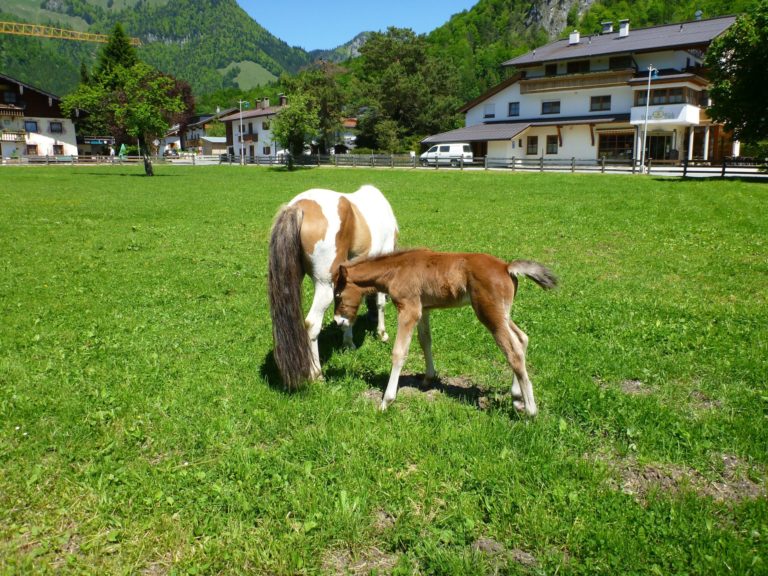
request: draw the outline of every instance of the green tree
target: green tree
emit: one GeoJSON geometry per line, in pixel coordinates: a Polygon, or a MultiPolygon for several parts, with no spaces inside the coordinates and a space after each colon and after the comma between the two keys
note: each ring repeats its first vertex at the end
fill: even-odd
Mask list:
{"type": "Polygon", "coordinates": [[[319,120],[317,110],[311,98],[303,92],[296,92],[289,95],[289,105],[281,111],[272,124],[273,133],[277,141],[290,152],[289,161],[289,168],[293,168],[293,158],[302,154],[305,144],[317,133],[319,126],[319,120]]]}
{"type": "Polygon", "coordinates": [[[115,67],[130,68],[139,62],[139,60],[136,50],[130,43],[130,39],[124,31],[120,23],[117,23],[113,28],[106,45],[100,52],[95,73],[102,76],[109,75],[115,67]]]}
{"type": "Polygon", "coordinates": [[[737,19],[736,23],[712,43],[707,53],[705,62],[712,85],[710,93],[713,103],[708,113],[712,118],[725,124],[726,128],[733,131],[736,138],[748,143],[755,143],[768,138],[768,110],[763,87],[768,85],[768,0],[761,0],[752,10],[737,19]]]}

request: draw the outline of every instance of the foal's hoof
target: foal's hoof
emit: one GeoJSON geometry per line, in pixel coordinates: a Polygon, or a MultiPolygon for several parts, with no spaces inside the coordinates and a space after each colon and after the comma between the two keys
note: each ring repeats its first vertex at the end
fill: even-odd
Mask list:
{"type": "Polygon", "coordinates": [[[514,408],[519,412],[525,412],[525,405],[523,401],[521,400],[514,400],[513,403],[514,408]]]}
{"type": "Polygon", "coordinates": [[[379,339],[383,342],[388,342],[389,340],[389,336],[387,332],[385,331],[378,333],[379,339]]]}

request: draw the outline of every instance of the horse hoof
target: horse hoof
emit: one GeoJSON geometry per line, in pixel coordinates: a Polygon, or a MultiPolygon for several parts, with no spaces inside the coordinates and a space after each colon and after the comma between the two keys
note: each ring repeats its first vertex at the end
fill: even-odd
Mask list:
{"type": "Polygon", "coordinates": [[[388,342],[389,340],[389,336],[387,332],[381,332],[380,334],[379,332],[379,337],[382,342],[388,342]]]}
{"type": "Polygon", "coordinates": [[[514,408],[519,412],[525,412],[525,405],[523,401],[519,400],[514,400],[513,403],[514,408]]]}

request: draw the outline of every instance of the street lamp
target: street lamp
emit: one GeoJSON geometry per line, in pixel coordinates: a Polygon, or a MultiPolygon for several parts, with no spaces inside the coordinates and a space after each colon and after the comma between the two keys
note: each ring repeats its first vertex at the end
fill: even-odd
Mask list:
{"type": "Polygon", "coordinates": [[[646,142],[649,111],[650,95],[651,81],[652,77],[656,77],[658,74],[658,70],[651,65],[648,65],[648,77],[646,98],[645,115],[642,143],[641,156],[641,164],[640,169],[641,173],[645,173],[645,158],[646,142]]]}
{"type": "Polygon", "coordinates": [[[240,165],[244,164],[244,151],[243,128],[243,121],[242,116],[243,106],[247,109],[249,108],[249,101],[239,100],[239,127],[240,149],[240,165]]]}

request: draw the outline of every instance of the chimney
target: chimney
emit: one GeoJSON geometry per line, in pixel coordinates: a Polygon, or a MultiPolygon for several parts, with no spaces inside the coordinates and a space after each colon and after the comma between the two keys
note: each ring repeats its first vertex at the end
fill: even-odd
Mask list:
{"type": "Polygon", "coordinates": [[[580,42],[580,34],[578,30],[575,30],[569,34],[569,45],[573,45],[581,43],[580,42]]]}
{"type": "Polygon", "coordinates": [[[696,21],[700,21],[702,19],[703,13],[700,9],[696,11],[694,15],[696,21]]]}
{"type": "Polygon", "coordinates": [[[629,34],[629,20],[627,19],[622,19],[619,23],[620,27],[619,32],[619,37],[627,37],[629,34]]]}
{"type": "Polygon", "coordinates": [[[264,97],[262,101],[262,109],[266,109],[269,108],[269,103],[270,105],[269,98],[264,97]]]}
{"type": "Polygon", "coordinates": [[[611,21],[601,22],[602,28],[602,34],[606,34],[614,32],[613,31],[613,22],[611,21]]]}
{"type": "Polygon", "coordinates": [[[281,93],[281,94],[278,95],[279,103],[280,106],[285,106],[287,103],[287,99],[286,95],[281,93]]]}

